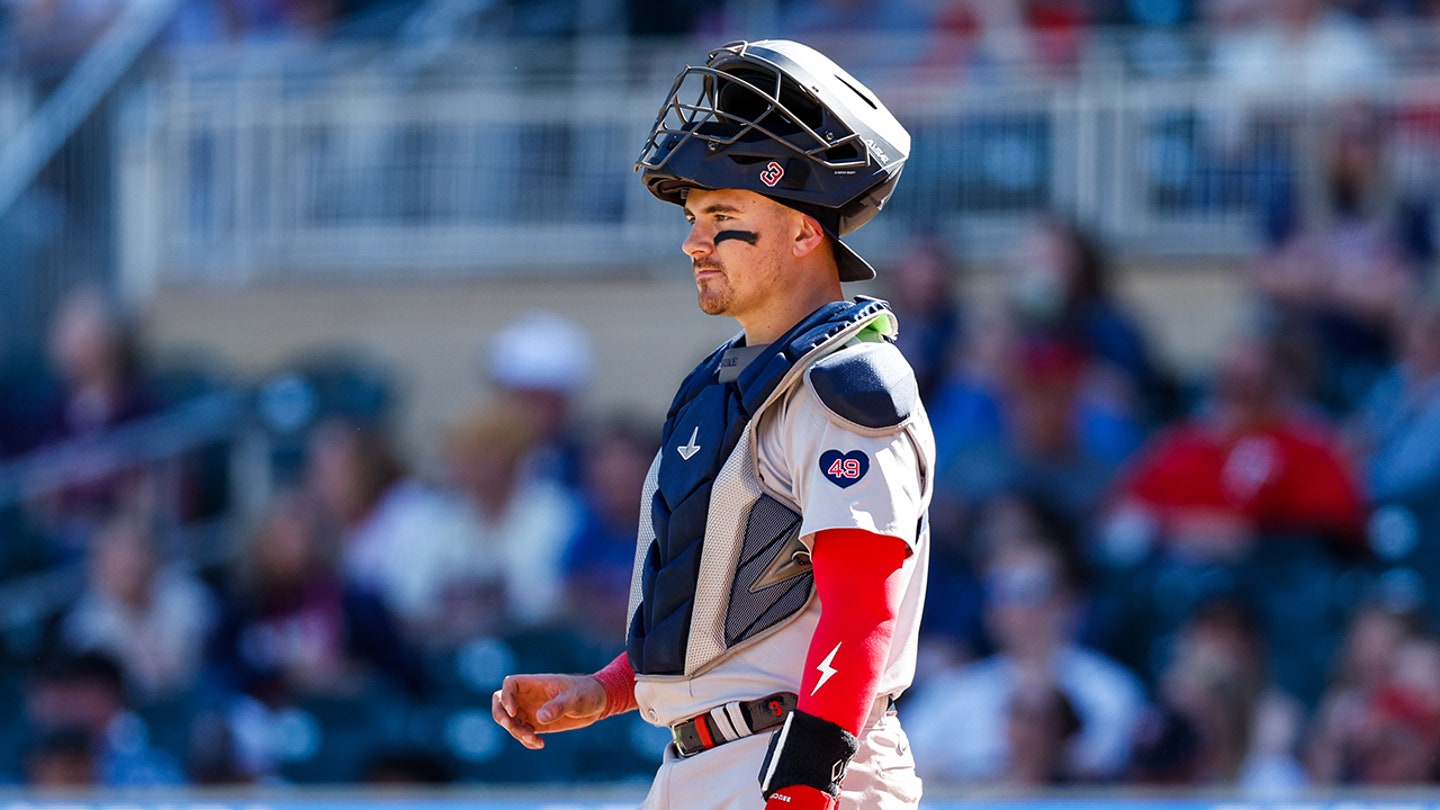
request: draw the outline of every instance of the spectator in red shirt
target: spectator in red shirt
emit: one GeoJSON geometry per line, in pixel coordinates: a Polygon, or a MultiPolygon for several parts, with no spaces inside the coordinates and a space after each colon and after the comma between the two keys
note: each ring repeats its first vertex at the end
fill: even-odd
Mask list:
{"type": "Polygon", "coordinates": [[[1296,535],[1319,538],[1349,550],[1360,542],[1365,519],[1364,504],[1351,463],[1339,452],[1336,438],[1328,426],[1299,408],[1288,393],[1286,367],[1276,343],[1251,337],[1238,342],[1222,357],[1213,401],[1195,418],[1159,434],[1140,453],[1118,487],[1118,506],[1110,524],[1138,525],[1175,555],[1205,559],[1235,559],[1260,539],[1296,535]]]}

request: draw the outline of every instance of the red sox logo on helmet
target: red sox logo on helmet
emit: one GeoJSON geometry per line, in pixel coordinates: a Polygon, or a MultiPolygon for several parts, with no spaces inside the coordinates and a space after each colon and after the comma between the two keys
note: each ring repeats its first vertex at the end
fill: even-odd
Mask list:
{"type": "Polygon", "coordinates": [[[767,165],[765,170],[762,170],[759,175],[760,179],[768,187],[774,187],[784,175],[784,169],[777,161],[770,161],[767,165]]]}

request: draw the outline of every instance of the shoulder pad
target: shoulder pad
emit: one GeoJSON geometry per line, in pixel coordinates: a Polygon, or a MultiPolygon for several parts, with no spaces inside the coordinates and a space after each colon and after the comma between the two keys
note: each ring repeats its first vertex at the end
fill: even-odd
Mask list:
{"type": "Polygon", "coordinates": [[[806,373],[807,382],[825,408],[841,420],[865,429],[880,430],[898,427],[910,418],[919,403],[918,386],[912,369],[894,344],[883,343],[860,343],[846,347],[817,361],[806,373]]]}

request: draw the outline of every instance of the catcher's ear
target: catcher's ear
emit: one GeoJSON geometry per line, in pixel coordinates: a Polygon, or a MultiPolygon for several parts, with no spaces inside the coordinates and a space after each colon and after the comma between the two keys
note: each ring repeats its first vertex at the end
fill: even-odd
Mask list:
{"type": "Polygon", "coordinates": [[[798,223],[794,232],[793,251],[797,258],[807,256],[824,244],[827,236],[819,222],[812,216],[805,214],[799,214],[797,218],[798,223]]]}

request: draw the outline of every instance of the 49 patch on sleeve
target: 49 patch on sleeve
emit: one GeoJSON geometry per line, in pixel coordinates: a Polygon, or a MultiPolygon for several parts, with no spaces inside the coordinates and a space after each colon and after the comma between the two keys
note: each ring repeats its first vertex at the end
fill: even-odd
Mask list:
{"type": "Polygon", "coordinates": [[[867,454],[859,450],[851,451],[847,453],[832,449],[825,452],[820,456],[819,465],[822,472],[831,482],[843,488],[849,487],[862,479],[867,472],[870,464],[867,454]]]}

